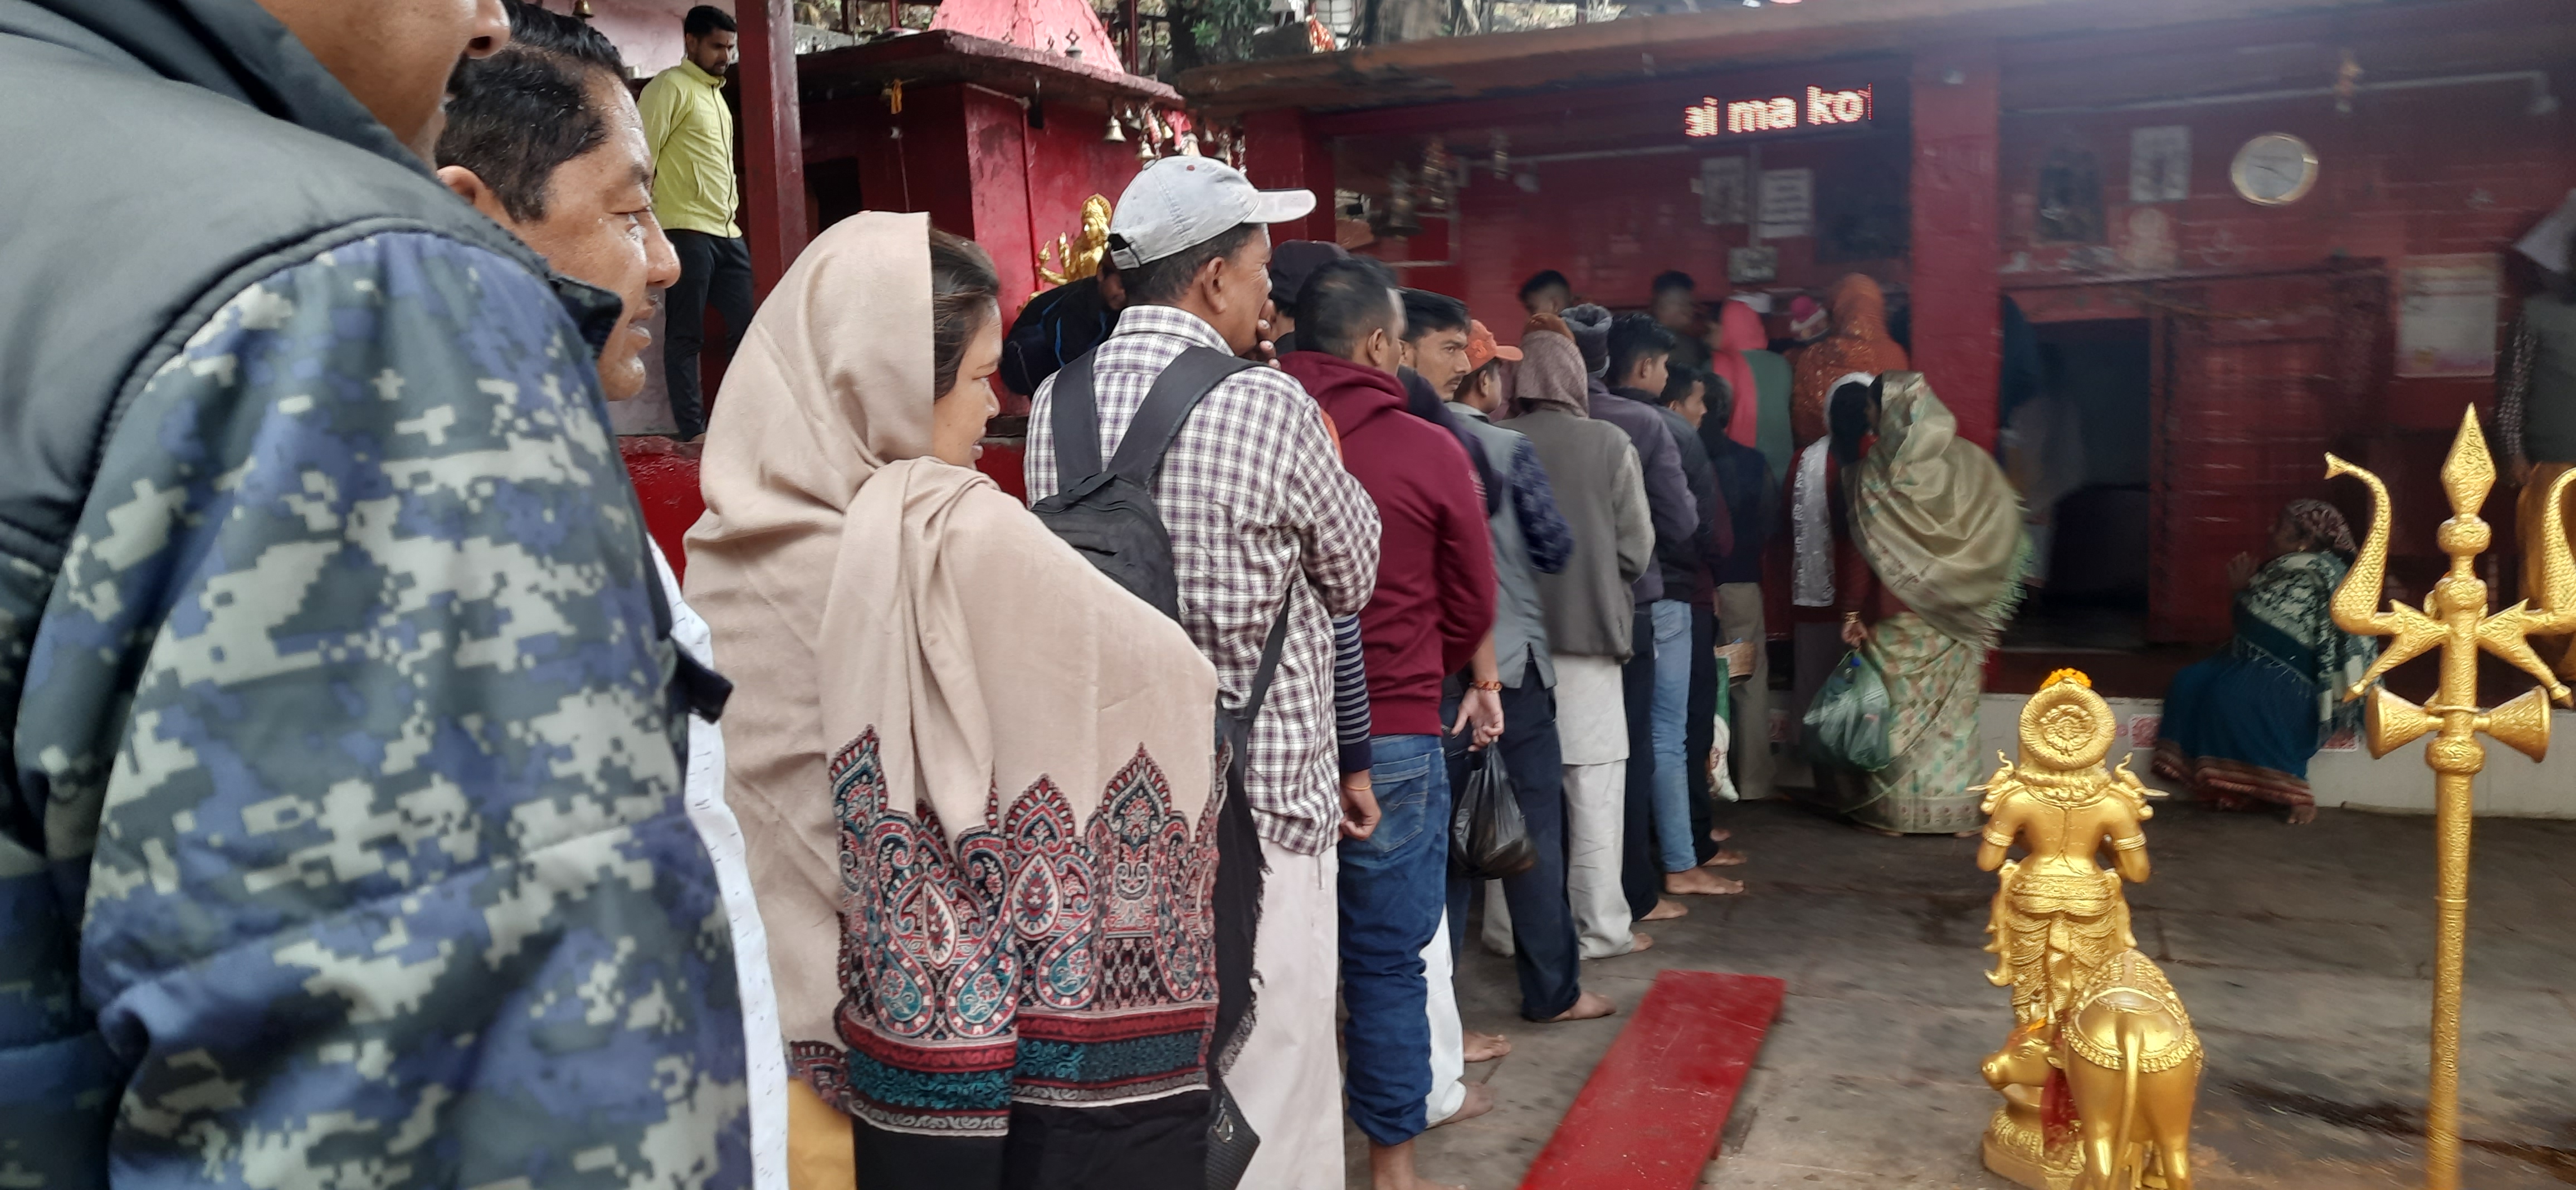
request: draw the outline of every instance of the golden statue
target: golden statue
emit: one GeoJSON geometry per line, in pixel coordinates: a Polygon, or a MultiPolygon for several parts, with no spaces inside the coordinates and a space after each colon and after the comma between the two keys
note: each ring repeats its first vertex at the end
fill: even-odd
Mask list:
{"type": "Polygon", "coordinates": [[[2201,1064],[2199,1042],[2169,984],[2136,947],[2121,884],[2149,878],[2142,823],[2152,817],[2147,791],[2124,762],[2115,772],[2103,768],[2118,729],[2109,707],[2080,672],[2061,670],[2026,705],[2019,720],[2020,763],[2006,760],[1985,787],[1986,825],[1977,863],[2000,876],[1990,918],[1991,984],[2012,987],[2015,1027],[2004,1047],[1981,1064],[1984,1077],[2006,1100],[1987,1128],[1983,1151],[1987,1167],[2034,1190],[2130,1190],[2141,1185],[2189,1190],[2188,1129],[2201,1064]],[[2099,867],[2097,856],[2108,850],[2114,867],[2099,867]],[[2016,844],[2025,852],[2019,861],[2006,858],[2016,844]]]}
{"type": "Polygon", "coordinates": [[[1061,234],[1054,245],[1040,245],[1036,272],[1041,282],[1040,292],[1097,274],[1106,250],[1113,212],[1110,200],[1095,193],[1084,201],[1079,236],[1071,238],[1061,234]],[[1062,271],[1048,267],[1051,251],[1062,271]]]}
{"type": "Polygon", "coordinates": [[[2374,505],[2369,535],[2331,606],[2335,623],[2348,633],[2390,636],[2393,642],[2345,698],[2368,697],[2366,721],[2370,752],[2376,758],[2439,729],[2425,756],[2437,775],[2438,927],[2427,1122],[2427,1186],[2434,1190],[2456,1190],[2459,1180],[2458,1087],[2473,778],[2484,766],[2485,748],[2475,737],[2482,732],[2538,761],[2548,751],[2549,699],[2570,703],[2570,692],[2531,649],[2526,637],[2576,633],[2576,564],[2564,532],[2563,499],[2576,471],[2558,477],[2547,494],[2542,535],[2544,585],[2537,610],[2526,601],[2489,615],[2487,586],[2475,576],[2474,561],[2491,543],[2492,529],[2478,515],[2497,478],[2474,408],[2468,409],[2440,474],[2454,514],[2439,527],[2436,540],[2451,564],[2420,610],[2396,602],[2378,613],[2391,530],[2388,493],[2376,475],[2328,454],[2327,475],[2355,475],[2370,489],[2374,505]],[[2482,648],[2534,675],[2540,686],[2487,713],[2477,707],[2477,658],[2482,648]],[[2374,685],[2383,673],[2436,647],[2443,649],[2435,704],[2423,708],[2374,685]]]}

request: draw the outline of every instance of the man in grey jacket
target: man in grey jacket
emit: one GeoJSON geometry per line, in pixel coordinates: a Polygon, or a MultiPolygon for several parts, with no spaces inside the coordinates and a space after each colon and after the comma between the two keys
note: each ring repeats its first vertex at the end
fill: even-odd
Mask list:
{"type": "MultiPolygon", "coordinates": [[[[1631,753],[1620,671],[1636,644],[1634,604],[1630,586],[1651,564],[1654,535],[1636,450],[1617,427],[1590,419],[1583,364],[1575,343],[1555,316],[1539,316],[1523,337],[1524,360],[1516,381],[1522,414],[1502,425],[1527,437],[1546,473],[1574,543],[1562,571],[1535,576],[1547,643],[1546,666],[1553,671],[1567,838],[1567,890],[1582,957],[1597,958],[1647,948],[1652,940],[1630,929],[1635,916],[1620,884],[1626,832],[1624,786],[1631,753]]],[[[1502,903],[1488,903],[1487,944],[1502,950],[1512,938],[1512,916],[1502,903]]]]}
{"type": "MultiPolygon", "coordinates": [[[[1657,785],[1652,720],[1658,667],[1653,606],[1666,598],[1661,570],[1651,566],[1632,582],[1634,651],[1623,674],[1622,693],[1630,742],[1626,786],[1625,867],[1620,881],[1633,913],[1641,921],[1680,917],[1688,911],[1678,903],[1663,898],[1664,874],[1653,846],[1653,808],[1657,785]]],[[[1658,408],[1611,390],[1609,341],[1612,315],[1603,307],[1587,303],[1565,311],[1565,320],[1582,355],[1591,417],[1618,426],[1632,441],[1639,459],[1655,536],[1658,542],[1688,542],[1698,530],[1701,513],[1675,441],[1658,408]]]]}

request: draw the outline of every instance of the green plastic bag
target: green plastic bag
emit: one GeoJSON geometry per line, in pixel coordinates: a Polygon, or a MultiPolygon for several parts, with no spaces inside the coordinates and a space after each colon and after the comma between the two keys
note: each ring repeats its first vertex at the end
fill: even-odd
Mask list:
{"type": "Polygon", "coordinates": [[[1878,772],[1888,767],[1893,759],[1889,733],[1892,710],[1881,667],[1865,650],[1855,650],[1844,657],[1803,718],[1805,747],[1812,759],[1829,765],[1866,772],[1878,772]]]}

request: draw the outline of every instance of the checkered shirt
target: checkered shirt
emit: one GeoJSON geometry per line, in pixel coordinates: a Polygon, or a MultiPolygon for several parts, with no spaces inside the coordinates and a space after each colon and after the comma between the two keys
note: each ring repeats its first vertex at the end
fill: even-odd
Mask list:
{"type": "MultiPolygon", "coordinates": [[[[1274,367],[1236,373],[1205,396],[1173,439],[1155,486],[1155,499],[1172,541],[1183,627],[1217,668],[1224,705],[1238,709],[1248,696],[1264,641],[1283,601],[1295,597],[1281,660],[1248,746],[1247,794],[1262,836],[1299,854],[1316,855],[1335,845],[1342,816],[1336,785],[1331,616],[1356,613],[1371,596],[1378,558],[1380,525],[1374,503],[1343,467],[1316,405],[1298,382],[1274,367]]],[[[1158,374],[1189,345],[1228,350],[1222,338],[1200,318],[1172,307],[1139,305],[1124,310],[1113,334],[1095,351],[1094,378],[1103,457],[1113,454],[1158,374]]],[[[1024,465],[1029,498],[1034,504],[1059,489],[1051,425],[1054,379],[1048,379],[1032,402],[1024,465]]]]}

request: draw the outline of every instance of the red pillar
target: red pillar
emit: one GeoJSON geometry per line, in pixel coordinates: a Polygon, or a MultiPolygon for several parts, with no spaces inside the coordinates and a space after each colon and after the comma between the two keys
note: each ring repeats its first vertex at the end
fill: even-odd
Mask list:
{"type": "Polygon", "coordinates": [[[1246,174],[1256,186],[1265,189],[1308,189],[1318,198],[1315,211],[1304,220],[1272,228],[1273,242],[1294,239],[1334,241],[1334,177],[1332,152],[1321,137],[1310,131],[1303,110],[1288,109],[1249,113],[1244,119],[1246,174]]]}
{"type": "Polygon", "coordinates": [[[756,297],[764,298],[806,244],[808,230],[798,89],[790,0],[737,0],[747,200],[741,218],[751,258],[756,297]]]}
{"type": "Polygon", "coordinates": [[[1932,47],[1916,53],[1911,78],[1914,155],[1911,176],[1911,360],[1957,418],[1961,435],[1990,448],[1995,440],[2001,361],[2001,293],[1997,270],[1999,208],[1998,151],[2000,124],[1999,72],[1993,44],[1989,42],[1932,47]]]}

